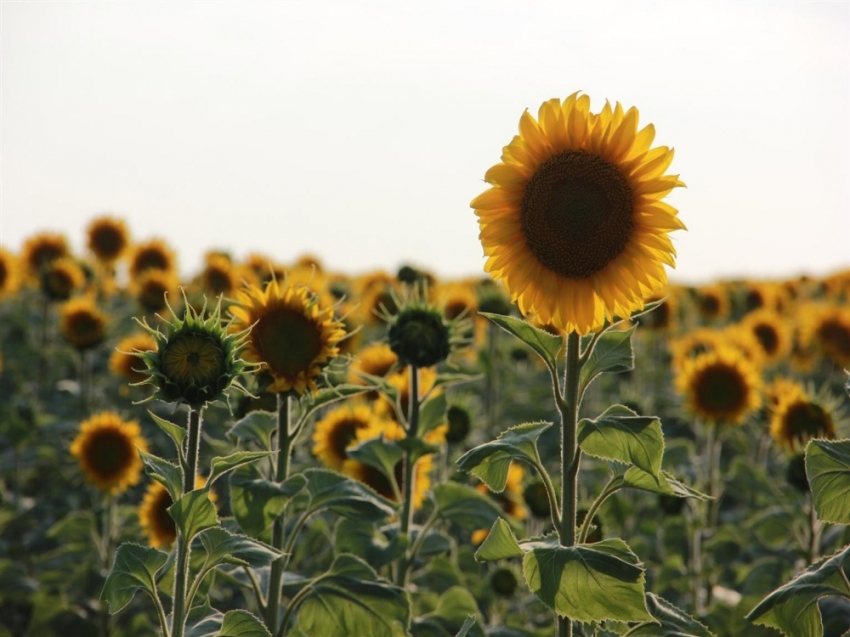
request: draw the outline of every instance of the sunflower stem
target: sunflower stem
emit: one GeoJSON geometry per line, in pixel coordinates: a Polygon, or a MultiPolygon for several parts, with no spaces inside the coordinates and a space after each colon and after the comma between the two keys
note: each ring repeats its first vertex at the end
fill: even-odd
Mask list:
{"type": "MultiPolygon", "coordinates": [[[[185,538],[178,528],[172,622],[171,637],[183,637],[185,630],[187,611],[186,605],[189,574],[189,561],[191,546],[191,538],[185,538]]],[[[194,490],[197,470],[202,414],[202,410],[189,407],[188,442],[186,453],[186,463],[183,474],[183,497],[194,490]]]]}
{"type": "MultiPolygon", "coordinates": [[[[401,536],[407,536],[410,530],[413,516],[413,502],[415,471],[415,461],[411,461],[410,448],[404,452],[403,463],[403,495],[402,514],[400,524],[400,532],[401,536]]],[[[419,368],[415,365],[410,365],[410,385],[408,411],[408,420],[407,439],[412,440],[418,436],[419,414],[419,368]]],[[[413,557],[406,552],[400,560],[397,575],[397,585],[403,587],[406,583],[409,570],[413,557]]]]}
{"type": "MultiPolygon", "coordinates": [[[[291,407],[289,394],[277,393],[278,416],[277,441],[278,446],[275,479],[276,483],[283,483],[289,476],[289,468],[292,443],[294,437],[290,431],[291,407]]],[[[274,561],[271,566],[265,616],[267,629],[274,635],[278,628],[283,575],[286,560],[282,557],[274,561]]],[[[281,551],[284,546],[284,516],[282,512],[273,522],[272,535],[272,546],[281,551]]]]}
{"type": "MultiPolygon", "coordinates": [[[[565,357],[565,372],[563,398],[557,402],[561,417],[561,490],[562,494],[561,505],[561,522],[559,530],[560,542],[563,547],[573,547],[576,542],[577,482],[580,460],[580,451],[577,444],[578,396],[580,363],[579,359],[580,337],[577,332],[570,332],[567,338],[565,357]]],[[[558,617],[558,637],[573,637],[572,619],[558,617]]]]}
{"type": "Polygon", "coordinates": [[[487,329],[487,359],[488,367],[485,379],[485,399],[484,403],[487,417],[488,428],[492,431],[495,427],[497,416],[498,367],[496,360],[498,349],[497,343],[499,328],[491,322],[488,322],[487,329]]]}

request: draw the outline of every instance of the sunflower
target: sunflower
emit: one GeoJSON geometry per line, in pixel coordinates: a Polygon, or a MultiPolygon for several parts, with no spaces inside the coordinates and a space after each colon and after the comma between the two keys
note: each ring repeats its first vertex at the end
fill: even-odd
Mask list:
{"type": "Polygon", "coordinates": [[[121,220],[108,215],[98,217],[92,220],[86,230],[88,248],[98,261],[106,265],[112,265],[121,258],[129,246],[129,234],[125,223],[121,220]]]}
{"type": "Polygon", "coordinates": [[[785,385],[771,411],[770,433],[776,442],[793,452],[805,446],[809,440],[814,438],[833,439],[837,433],[836,416],[828,402],[820,399],[797,383],[785,385]]]}
{"type": "Polygon", "coordinates": [[[88,481],[103,491],[116,494],[138,483],[143,464],[136,448],[147,452],[147,444],[136,421],[125,421],[115,412],[103,412],[93,416],[81,423],[79,433],[72,443],[70,449],[71,454],[76,457],[88,481]]]}
{"type": "Polygon", "coordinates": [[[251,329],[244,350],[246,360],[260,364],[260,371],[271,376],[271,382],[266,391],[277,392],[294,391],[300,394],[317,389],[316,380],[322,371],[339,352],[338,344],[346,335],[341,322],[333,317],[333,307],[324,307],[309,289],[272,280],[263,289],[253,286],[237,293],[236,304],[229,307],[234,319],[230,329],[237,331],[251,329]]]}
{"type": "Polygon", "coordinates": [[[20,275],[18,261],[12,253],[0,247],[0,300],[5,296],[11,296],[16,293],[20,285],[20,275]]]}
{"type": "Polygon", "coordinates": [[[163,270],[176,273],[176,258],[171,248],[162,239],[152,239],[136,245],[132,249],[129,260],[129,274],[132,281],[136,281],[143,273],[149,270],[163,270]]]}
{"type": "Polygon", "coordinates": [[[143,311],[147,314],[154,314],[164,311],[167,307],[167,296],[175,296],[179,287],[179,283],[176,275],[170,271],[155,269],[148,269],[133,281],[131,289],[143,311]]]}
{"type": "Polygon", "coordinates": [[[781,316],[775,312],[767,309],[753,311],[747,315],[743,322],[743,327],[751,331],[761,347],[764,362],[769,365],[777,363],[784,359],[790,352],[792,347],[792,333],[788,326],[781,316]]]}
{"type": "MultiPolygon", "coordinates": [[[[177,531],[175,523],[167,510],[174,503],[171,495],[161,483],[153,481],[149,484],[138,510],[139,521],[144,533],[148,538],[149,545],[155,548],[168,548],[174,543],[177,537],[177,531]]],[[[196,476],[195,483],[195,489],[201,489],[206,485],[206,479],[202,476],[196,476]]],[[[208,497],[213,503],[217,500],[215,493],[211,490],[208,497]]]]}
{"type": "MultiPolygon", "coordinates": [[[[521,464],[517,462],[510,463],[505,489],[499,493],[492,492],[483,482],[475,486],[478,491],[495,499],[499,504],[506,515],[518,520],[525,520],[528,516],[528,511],[524,503],[523,494],[523,483],[525,476],[525,472],[521,464]]],[[[482,544],[489,534],[489,529],[479,529],[472,533],[471,541],[477,545],[482,544]]]]}
{"type": "MultiPolygon", "coordinates": [[[[410,374],[408,369],[404,368],[389,374],[386,378],[388,384],[397,390],[401,412],[406,419],[409,412],[410,394],[410,374]]],[[[419,384],[420,398],[430,393],[435,396],[442,391],[439,387],[434,390],[434,385],[437,379],[437,372],[432,368],[420,368],[419,373],[419,384]]],[[[376,413],[396,421],[398,415],[391,401],[383,395],[376,405],[376,413]]]]}
{"type": "Polygon", "coordinates": [[[725,343],[725,339],[720,331],[709,328],[697,328],[676,339],[672,339],[669,346],[672,359],[671,367],[675,370],[680,370],[685,362],[705,353],[716,349],[725,343]]]}
{"type": "Polygon", "coordinates": [[[731,306],[728,294],[722,285],[709,285],[697,289],[694,301],[697,311],[700,317],[704,322],[711,323],[720,322],[728,316],[731,306]]]}
{"type": "MultiPolygon", "coordinates": [[[[368,374],[373,376],[384,377],[398,364],[398,358],[387,343],[371,343],[358,352],[350,364],[348,370],[348,381],[353,384],[362,385],[366,383],[360,374],[368,374]]],[[[379,397],[378,392],[369,392],[364,396],[373,401],[379,397]]]]}
{"type": "Polygon", "coordinates": [[[438,287],[436,291],[436,296],[441,300],[441,304],[445,318],[449,320],[455,319],[461,316],[472,317],[476,314],[478,306],[478,297],[475,289],[473,285],[466,283],[455,283],[444,284],[438,287]]]}
{"type": "Polygon", "coordinates": [[[666,290],[652,295],[647,300],[649,303],[664,300],[657,308],[641,316],[638,320],[642,328],[655,331],[673,331],[677,324],[678,308],[679,304],[677,295],[671,290],[666,290]]]}
{"type": "Polygon", "coordinates": [[[346,449],[356,443],[358,430],[377,427],[384,431],[390,426],[386,423],[380,423],[376,425],[375,421],[380,419],[369,406],[361,404],[354,404],[337,408],[331,411],[321,420],[316,423],[313,439],[314,443],[313,452],[327,467],[336,470],[340,470],[347,459],[346,449]]]}
{"type": "Polygon", "coordinates": [[[760,396],[761,380],[755,367],[740,353],[728,347],[722,347],[717,350],[700,355],[696,359],[686,362],[676,378],[676,386],[680,393],[684,395],[686,409],[695,415],[715,424],[741,424],[749,414],[759,408],[761,401],[760,396]]]}
{"type": "Polygon", "coordinates": [[[310,254],[303,254],[295,261],[295,268],[301,268],[314,271],[318,274],[322,274],[324,272],[324,268],[322,262],[316,255],[310,254]]]}
{"type": "Polygon", "coordinates": [[[37,278],[44,267],[58,258],[71,255],[65,236],[61,234],[48,232],[44,232],[35,235],[26,240],[22,250],[21,261],[30,277],[37,278]]]}
{"type": "Polygon", "coordinates": [[[89,296],[72,299],[63,304],[60,311],[60,330],[67,340],[77,349],[82,351],[95,347],[101,343],[105,337],[107,317],[89,296]]]}
{"type": "Polygon", "coordinates": [[[157,343],[153,336],[146,332],[138,332],[119,341],[109,360],[109,368],[112,373],[122,377],[131,383],[137,383],[144,382],[147,378],[144,363],[132,352],[149,351],[156,351],[157,343]]]}
{"type": "Polygon", "coordinates": [[[240,283],[240,273],[234,266],[229,258],[220,254],[209,254],[206,259],[206,264],[197,281],[202,291],[214,297],[222,295],[228,297],[234,294],[240,283]]]}
{"type": "Polygon", "coordinates": [[[803,347],[812,346],[824,353],[837,364],[843,367],[850,367],[850,307],[843,305],[809,304],[801,310],[801,343],[803,347]]]}
{"type": "Polygon", "coordinates": [[[46,298],[51,301],[66,301],[85,284],[85,274],[78,264],[72,259],[68,257],[61,257],[52,261],[42,269],[40,280],[41,289],[46,298]]]}
{"type": "Polygon", "coordinates": [[[486,258],[485,271],[504,282],[523,314],[533,313],[565,330],[585,334],[603,325],[606,318],[625,316],[643,307],[644,300],[666,284],[665,263],[673,268],[675,251],[667,233],[686,227],[678,219],[676,209],[661,201],[673,188],[684,185],[676,176],[664,175],[673,158],[673,151],[663,146],[650,149],[655,133],[652,124],[638,131],[638,109],[607,104],[599,114],[591,114],[589,97],[575,93],[565,100],[551,99],[540,107],[538,121],[526,111],[520,119],[519,134],[503,149],[502,162],[489,169],[484,179],[493,186],[470,203],[479,217],[480,237],[486,258]]]}

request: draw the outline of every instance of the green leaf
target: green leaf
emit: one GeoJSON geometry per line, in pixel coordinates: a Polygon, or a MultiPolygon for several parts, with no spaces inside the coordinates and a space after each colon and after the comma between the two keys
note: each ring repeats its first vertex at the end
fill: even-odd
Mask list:
{"type": "Polygon", "coordinates": [[[250,612],[242,610],[232,610],[225,613],[221,628],[215,637],[271,637],[271,634],[262,622],[250,612]]]}
{"type": "Polygon", "coordinates": [[[654,301],[645,304],[643,308],[632,313],[628,318],[633,321],[644,315],[648,314],[656,309],[665,303],[668,297],[664,297],[664,298],[654,301]]]}
{"type": "Polygon", "coordinates": [[[476,617],[474,615],[470,615],[465,621],[458,632],[454,637],[466,637],[470,631],[477,623],[476,617]]]}
{"type": "Polygon", "coordinates": [[[300,420],[305,420],[308,416],[320,408],[345,398],[370,391],[371,387],[362,385],[348,384],[342,384],[331,387],[322,389],[313,395],[300,420]]]}
{"type": "Polygon", "coordinates": [[[623,621],[654,621],[646,608],[644,585],[644,570],[638,558],[621,539],[610,539],[590,545],[580,545],[568,548],[560,545],[556,537],[524,542],[520,545],[524,552],[523,569],[528,585],[540,600],[560,616],[583,622],[600,621],[608,619],[623,621]]]}
{"type": "Polygon", "coordinates": [[[374,568],[381,568],[399,558],[404,552],[405,546],[399,542],[388,542],[381,532],[376,531],[372,523],[348,518],[340,518],[335,528],[333,549],[336,556],[346,553],[354,554],[362,557],[374,568]]]}
{"type": "Polygon", "coordinates": [[[657,477],[636,467],[630,467],[623,476],[623,486],[634,488],[654,493],[682,497],[687,497],[707,501],[710,497],[680,482],[665,471],[660,471],[657,477]]]}
{"type": "Polygon", "coordinates": [[[806,449],[805,466],[817,515],[822,521],[840,524],[850,524],[850,440],[811,440],[806,449]]]}
{"type": "Polygon", "coordinates": [[[205,551],[208,566],[212,566],[222,563],[245,565],[257,568],[267,565],[282,555],[281,551],[263,543],[243,535],[234,534],[221,527],[213,527],[200,533],[199,537],[205,551]]]}
{"type": "Polygon", "coordinates": [[[167,561],[168,557],[166,553],[152,548],[130,543],[125,543],[120,546],[116,552],[112,568],[105,582],[101,597],[107,601],[111,615],[115,614],[127,605],[140,588],[146,590],[152,595],[156,595],[156,575],[167,561]]]}
{"type": "Polygon", "coordinates": [[[534,465],[538,459],[537,440],[541,434],[553,424],[548,422],[532,422],[515,426],[503,432],[497,439],[474,448],[462,456],[457,462],[460,469],[471,473],[480,479],[493,491],[500,492],[504,490],[511,461],[517,459],[526,461],[534,465]]]}
{"type": "Polygon", "coordinates": [[[372,637],[395,637],[410,627],[410,602],[404,589],[394,586],[382,579],[362,560],[352,555],[340,555],[334,561],[329,571],[315,580],[310,586],[311,591],[305,598],[298,612],[298,626],[305,635],[368,635],[372,637]]]}
{"type": "Polygon", "coordinates": [[[628,633],[630,637],[716,637],[705,626],[683,611],[664,599],[648,592],[646,598],[648,610],[657,623],[646,623],[631,629],[628,633]]]}
{"type": "Polygon", "coordinates": [[[607,330],[598,338],[588,359],[582,367],[580,374],[580,390],[581,394],[600,374],[607,372],[616,373],[632,370],[634,366],[634,353],[631,338],[637,326],[634,326],[626,330],[607,330]]]}
{"type": "MultiPolygon", "coordinates": [[[[326,509],[343,516],[374,522],[382,520],[394,514],[396,510],[394,503],[378,494],[366,485],[347,476],[325,469],[308,469],[299,474],[308,480],[305,487],[310,499],[309,509],[313,512],[326,509]]],[[[288,481],[282,484],[286,486],[288,481]]]]}
{"type": "Polygon", "coordinates": [[[419,434],[422,435],[446,422],[446,415],[447,405],[445,393],[441,393],[430,398],[420,405],[419,424],[419,434]]]}
{"type": "Polygon", "coordinates": [[[444,372],[438,374],[432,387],[432,391],[437,387],[454,385],[462,383],[471,382],[483,378],[483,375],[479,374],[472,374],[459,372],[455,373],[448,373],[444,372]]]}
{"type": "Polygon", "coordinates": [[[182,471],[179,467],[161,458],[143,451],[139,450],[140,456],[146,468],[146,473],[153,479],[165,486],[174,501],[182,495],[182,471]]]}
{"type": "Polygon", "coordinates": [[[222,613],[211,606],[208,597],[201,606],[195,606],[190,609],[187,618],[186,637],[215,637],[221,628],[224,617],[222,613]]]}
{"type": "Polygon", "coordinates": [[[752,623],[775,628],[792,637],[823,637],[822,617],[818,605],[818,600],[824,597],[835,595],[850,599],[850,590],[846,583],[845,576],[848,572],[850,553],[850,545],[838,553],[809,567],[794,579],[773,591],[752,610],[745,618],[752,623]]]}
{"type": "Polygon", "coordinates": [[[180,532],[187,542],[191,541],[197,534],[204,530],[218,525],[219,523],[215,507],[209,499],[209,489],[206,487],[201,489],[197,489],[186,494],[172,504],[167,510],[170,515],[174,520],[180,532]]]}
{"type": "Polygon", "coordinates": [[[522,319],[502,315],[483,312],[478,314],[485,317],[495,324],[513,335],[533,349],[551,369],[557,369],[557,358],[563,346],[563,337],[559,335],[554,335],[532,326],[522,319]]]}
{"type": "Polygon", "coordinates": [[[664,449],[664,441],[660,422],[657,418],[639,416],[629,409],[620,405],[613,405],[595,420],[584,419],[579,422],[577,437],[578,443],[582,450],[589,455],[633,465],[655,476],[659,476],[664,449]]]}
{"type": "Polygon", "coordinates": [[[222,457],[216,457],[211,460],[211,470],[207,481],[207,485],[211,486],[217,479],[240,466],[271,456],[273,452],[255,452],[241,451],[222,457]]]}
{"type": "MultiPolygon", "coordinates": [[[[412,631],[414,635],[452,635],[461,634],[466,635],[475,624],[478,607],[475,599],[466,588],[459,586],[454,586],[445,591],[440,597],[433,612],[427,614],[415,620],[412,631]]],[[[478,629],[475,634],[483,635],[482,631],[478,629]]]]}
{"type": "Polygon", "coordinates": [[[182,458],[183,456],[184,441],[187,434],[186,428],[177,425],[156,415],[151,411],[148,412],[154,421],[174,442],[178,451],[178,457],[182,458]]]}
{"type": "Polygon", "coordinates": [[[446,482],[437,485],[434,490],[437,507],[438,517],[447,520],[465,529],[474,530],[490,527],[502,514],[501,509],[493,500],[472,487],[456,482],[446,482]]]}
{"type": "Polygon", "coordinates": [[[395,442],[403,451],[407,452],[414,463],[423,456],[439,452],[440,446],[429,443],[420,438],[404,438],[395,442]]]}
{"type": "Polygon", "coordinates": [[[392,441],[385,439],[383,435],[367,440],[346,449],[346,455],[362,463],[377,469],[390,479],[395,481],[395,467],[401,460],[405,451],[398,445],[398,441],[392,441]]]}
{"type": "Polygon", "coordinates": [[[494,523],[490,532],[475,554],[476,561],[494,561],[523,555],[523,551],[508,524],[504,519],[500,518],[494,523]]]}
{"type": "Polygon", "coordinates": [[[306,484],[306,479],[299,474],[291,477],[282,485],[263,478],[252,465],[243,465],[235,470],[230,479],[231,510],[240,528],[250,535],[256,537],[261,535],[283,511],[291,498],[301,491],[306,484]]]}
{"type": "Polygon", "coordinates": [[[227,432],[228,436],[232,436],[245,441],[257,442],[264,449],[271,449],[271,434],[277,431],[277,415],[271,412],[257,411],[252,411],[239,421],[227,432]]]}

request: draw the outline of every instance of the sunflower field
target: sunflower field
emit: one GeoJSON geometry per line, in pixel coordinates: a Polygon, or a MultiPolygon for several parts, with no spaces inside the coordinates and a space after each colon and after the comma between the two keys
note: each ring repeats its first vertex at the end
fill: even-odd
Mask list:
{"type": "Polygon", "coordinates": [[[479,223],[487,275],[442,281],[420,266],[358,274],[327,271],[318,255],[245,255],[211,248],[193,276],[180,276],[176,240],[133,237],[124,219],[101,214],[79,231],[86,249],[77,255],[63,234],[45,231],[0,250],[0,636],[312,637],[761,636],[837,637],[850,632],[850,437],[846,367],[850,367],[850,270],[781,280],[736,280],[693,286],[669,283],[665,267],[676,265],[670,234],[686,227],[665,197],[684,182],[670,172],[673,150],[654,145],[654,126],[639,126],[638,110],[614,104],[592,113],[587,95],[573,94],[521,115],[519,131],[484,177],[489,187],[470,203],[479,223]]]}

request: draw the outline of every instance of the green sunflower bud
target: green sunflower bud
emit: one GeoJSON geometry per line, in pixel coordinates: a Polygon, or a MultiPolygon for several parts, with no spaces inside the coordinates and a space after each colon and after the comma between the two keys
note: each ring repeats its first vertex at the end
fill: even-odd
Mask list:
{"type": "Polygon", "coordinates": [[[446,360],[450,352],[450,335],[449,328],[444,322],[441,314],[429,308],[409,307],[401,310],[395,319],[389,330],[389,346],[403,364],[421,367],[430,367],[446,360]]]}
{"type": "Polygon", "coordinates": [[[517,588],[518,584],[516,576],[513,571],[507,568],[499,568],[492,573],[490,580],[490,584],[494,592],[501,597],[509,598],[513,596],[517,588]]]}

